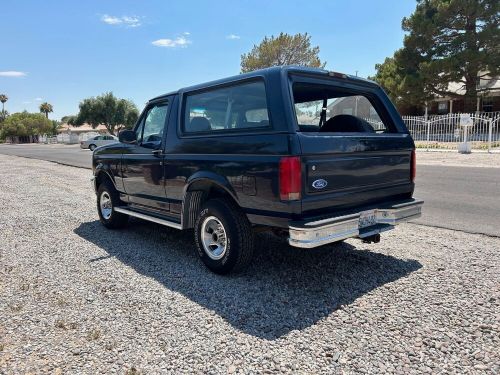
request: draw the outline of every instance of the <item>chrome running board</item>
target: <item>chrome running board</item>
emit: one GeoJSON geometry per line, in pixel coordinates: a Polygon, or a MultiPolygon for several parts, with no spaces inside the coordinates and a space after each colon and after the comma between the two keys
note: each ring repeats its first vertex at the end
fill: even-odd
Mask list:
{"type": "Polygon", "coordinates": [[[170,227],[177,229],[182,229],[182,225],[179,223],[174,222],[166,220],[144,214],[121,207],[116,207],[115,206],[114,211],[131,216],[139,218],[145,220],[157,223],[158,224],[170,227]]]}

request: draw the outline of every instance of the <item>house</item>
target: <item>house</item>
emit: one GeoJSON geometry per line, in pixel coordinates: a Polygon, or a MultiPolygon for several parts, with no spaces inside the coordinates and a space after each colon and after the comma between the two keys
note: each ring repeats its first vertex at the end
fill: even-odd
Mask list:
{"type": "Polygon", "coordinates": [[[64,123],[59,127],[57,137],[59,142],[66,143],[74,144],[88,139],[94,136],[101,134],[108,134],[108,131],[104,125],[98,125],[95,129],[89,124],[84,124],[80,126],[74,126],[64,123]]]}
{"type": "Polygon", "coordinates": [[[350,96],[340,97],[336,99],[328,105],[327,112],[327,118],[333,117],[333,116],[341,114],[345,114],[354,115],[363,118],[369,118],[378,117],[377,113],[369,101],[365,97],[357,95],[359,96],[350,96]]]}
{"type": "MultiPolygon", "coordinates": [[[[350,114],[359,116],[363,118],[373,118],[375,114],[374,109],[367,99],[354,96],[339,98],[328,106],[328,117],[339,114],[350,114]]],[[[476,103],[476,108],[475,112],[495,112],[500,111],[500,77],[492,78],[480,79],[479,94],[476,103]]],[[[451,113],[461,113],[465,112],[464,97],[460,98],[447,96],[437,96],[427,104],[427,115],[441,115],[451,113]]],[[[398,108],[401,115],[425,115],[425,108],[417,106],[410,106],[403,108],[398,108]]],[[[465,95],[465,89],[463,83],[458,83],[454,82],[449,84],[448,91],[461,95],[465,95]]]]}
{"type": "MultiPolygon", "coordinates": [[[[479,88],[479,94],[476,103],[476,112],[493,112],[500,111],[500,77],[489,78],[488,76],[484,78],[480,79],[479,88]]],[[[441,96],[436,98],[428,104],[427,110],[429,115],[439,115],[451,113],[460,113],[465,112],[464,98],[459,98],[447,96],[441,96]]],[[[448,91],[457,93],[459,95],[465,95],[465,88],[463,83],[453,82],[448,85],[448,91]]]]}

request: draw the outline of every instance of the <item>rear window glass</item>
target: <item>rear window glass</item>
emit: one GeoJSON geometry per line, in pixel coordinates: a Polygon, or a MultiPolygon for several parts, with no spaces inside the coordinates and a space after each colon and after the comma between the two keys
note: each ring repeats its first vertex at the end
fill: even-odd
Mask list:
{"type": "Polygon", "coordinates": [[[360,93],[341,91],[336,87],[324,85],[304,84],[294,84],[293,91],[295,110],[300,131],[341,132],[370,133],[378,133],[391,132],[390,124],[386,123],[382,118],[369,97],[360,93]]]}
{"type": "Polygon", "coordinates": [[[254,128],[264,128],[270,126],[265,87],[262,81],[247,83],[211,90],[196,94],[191,94],[187,95],[184,108],[184,130],[189,133],[204,132],[213,132],[246,130],[254,128]]]}

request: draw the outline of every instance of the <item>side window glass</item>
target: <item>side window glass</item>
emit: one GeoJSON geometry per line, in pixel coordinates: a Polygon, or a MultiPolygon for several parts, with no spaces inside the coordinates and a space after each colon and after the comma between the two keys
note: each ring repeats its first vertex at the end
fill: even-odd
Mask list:
{"type": "Polygon", "coordinates": [[[144,126],[144,118],[142,118],[139,125],[135,131],[136,134],[137,144],[141,144],[142,142],[142,134],[144,126]]]}
{"type": "Polygon", "coordinates": [[[266,109],[252,109],[245,112],[245,120],[247,124],[250,123],[255,125],[253,126],[265,126],[269,125],[269,121],[268,112],[266,109]]]}
{"type": "Polygon", "coordinates": [[[184,130],[189,133],[202,132],[217,132],[241,130],[252,128],[270,127],[264,82],[259,81],[257,82],[245,83],[207,91],[197,94],[187,95],[184,108],[184,130]]]}
{"type": "Polygon", "coordinates": [[[139,127],[136,131],[138,144],[144,147],[155,149],[160,146],[165,126],[168,109],[168,104],[164,103],[151,107],[142,121],[139,127]]]}
{"type": "Polygon", "coordinates": [[[310,84],[295,84],[293,90],[295,105],[295,110],[300,131],[343,132],[381,133],[390,131],[389,125],[384,122],[368,97],[360,94],[338,91],[334,88],[324,88],[326,86],[310,84]]]}

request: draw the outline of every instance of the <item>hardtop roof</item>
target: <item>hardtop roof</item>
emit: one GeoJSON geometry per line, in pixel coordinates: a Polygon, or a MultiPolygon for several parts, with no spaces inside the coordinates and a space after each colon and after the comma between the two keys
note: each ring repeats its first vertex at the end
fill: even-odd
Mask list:
{"type": "MultiPolygon", "coordinates": [[[[296,73],[301,74],[307,74],[327,76],[332,72],[324,69],[292,65],[287,65],[283,66],[276,66],[236,75],[220,79],[181,88],[153,98],[149,102],[158,100],[168,96],[177,94],[186,91],[194,91],[202,89],[225,84],[241,80],[249,79],[257,77],[263,77],[280,74],[296,73]]],[[[340,73],[336,73],[336,74],[345,76],[346,79],[367,83],[378,85],[371,80],[356,76],[340,73]]]]}

